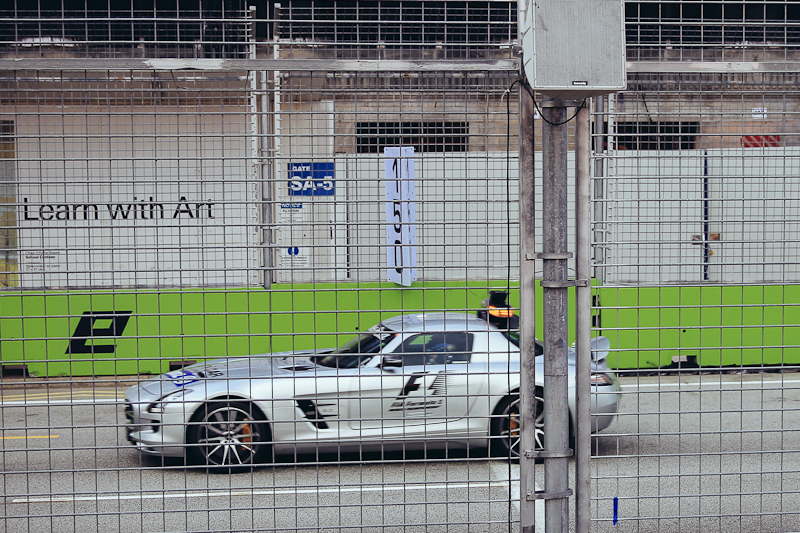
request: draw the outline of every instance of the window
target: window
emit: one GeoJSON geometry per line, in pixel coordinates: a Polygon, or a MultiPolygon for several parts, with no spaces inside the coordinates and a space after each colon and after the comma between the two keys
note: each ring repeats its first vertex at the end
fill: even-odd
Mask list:
{"type": "Polygon", "coordinates": [[[405,340],[397,351],[403,354],[403,366],[436,365],[455,363],[464,363],[469,362],[473,341],[473,335],[465,332],[444,332],[442,333],[429,333],[417,335],[405,340]]]}
{"type": "Polygon", "coordinates": [[[718,2],[625,2],[627,42],[629,46],[639,44],[660,44],[666,42],[674,44],[703,44],[708,45],[754,43],[793,44],[800,40],[797,24],[800,19],[800,7],[794,2],[748,2],[726,0],[718,2]]]}
{"type": "Polygon", "coordinates": [[[692,149],[696,148],[696,137],[699,132],[699,123],[695,122],[630,122],[630,123],[617,123],[616,149],[643,150],[669,150],[692,149]]]}
{"type": "Polygon", "coordinates": [[[469,148],[469,122],[359,122],[357,126],[357,153],[382,153],[384,148],[388,146],[413,146],[416,152],[466,152],[469,148]]]}
{"type": "Polygon", "coordinates": [[[16,213],[16,200],[15,187],[16,181],[14,127],[14,121],[0,120],[0,287],[11,287],[18,286],[18,237],[16,213]]]}
{"type": "MultiPolygon", "coordinates": [[[[518,330],[508,330],[506,331],[502,331],[502,333],[515,347],[520,347],[520,336],[518,330]]],[[[543,355],[544,351],[542,343],[538,340],[535,340],[535,356],[543,355]]]]}
{"type": "Polygon", "coordinates": [[[312,358],[315,363],[324,366],[336,368],[355,368],[363,364],[370,359],[373,355],[377,353],[393,339],[394,335],[387,334],[381,335],[376,335],[372,333],[364,333],[347,342],[341,347],[333,351],[330,355],[316,356],[312,358]]]}

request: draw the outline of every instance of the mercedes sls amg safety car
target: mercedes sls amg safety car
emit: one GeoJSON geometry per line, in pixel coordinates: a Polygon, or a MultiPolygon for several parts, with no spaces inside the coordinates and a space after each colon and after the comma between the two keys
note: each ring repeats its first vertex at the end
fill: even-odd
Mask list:
{"type": "MultiPolygon", "coordinates": [[[[185,457],[192,462],[215,467],[235,468],[273,460],[275,454],[377,449],[381,450],[459,446],[488,448],[499,456],[519,455],[519,399],[520,373],[518,333],[497,327],[484,318],[462,313],[422,313],[389,318],[334,350],[266,354],[216,360],[187,367],[140,383],[127,390],[125,405],[127,439],[145,454],[185,457]]],[[[603,362],[610,346],[606,338],[593,339],[593,390],[591,406],[593,433],[611,424],[617,411],[619,390],[616,377],[603,362]]],[[[542,448],[544,436],[542,356],[537,357],[536,446],[542,448]]],[[[573,371],[570,380],[569,408],[574,419],[574,351],[569,351],[573,371]]],[[[542,346],[537,342],[537,355],[542,354],[542,346]]]]}

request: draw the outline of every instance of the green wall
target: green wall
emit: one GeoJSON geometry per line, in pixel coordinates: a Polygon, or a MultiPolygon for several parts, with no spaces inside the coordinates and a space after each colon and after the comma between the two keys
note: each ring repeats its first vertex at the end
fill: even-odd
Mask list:
{"type": "MultiPolygon", "coordinates": [[[[403,313],[441,309],[475,312],[490,289],[505,289],[505,282],[461,282],[417,283],[406,289],[390,283],[358,284],[275,285],[271,289],[136,291],[5,292],[0,300],[0,353],[3,365],[25,365],[29,373],[40,376],[157,374],[169,370],[170,362],[300,349],[325,348],[340,344],[356,331],[367,329],[382,319],[403,313]],[[69,353],[70,340],[79,332],[85,312],[131,313],[123,330],[111,336],[100,336],[103,330],[111,332],[111,319],[96,320],[92,325],[93,337],[81,339],[86,353],[69,353]]],[[[752,366],[800,363],[800,328],[798,322],[800,286],[771,286],[634,288],[594,287],[595,301],[601,307],[594,318],[600,333],[610,338],[614,351],[609,359],[611,367],[628,369],[670,366],[676,356],[693,357],[703,366],[752,366]]],[[[510,302],[519,306],[518,290],[512,287],[510,302]]],[[[537,316],[537,331],[541,331],[541,312],[537,316]]]]}
{"type": "MultiPolygon", "coordinates": [[[[391,283],[359,284],[275,285],[270,289],[215,290],[50,292],[46,293],[5,292],[0,300],[0,354],[4,365],[25,365],[30,374],[42,376],[130,375],[145,373],[156,374],[169,370],[170,362],[335,346],[386,317],[428,309],[443,309],[475,312],[491,288],[503,289],[506,285],[483,282],[467,283],[462,282],[416,283],[410,288],[401,288],[391,283]],[[111,312],[130,317],[122,331],[118,321],[114,336],[99,336],[101,331],[114,329],[111,318],[91,323],[93,338],[80,337],[86,353],[73,353],[68,348],[80,327],[85,312],[102,313],[111,312]]],[[[512,289],[511,302],[518,305],[518,290],[512,289]]]]}
{"type": "Polygon", "coordinates": [[[618,349],[608,361],[616,368],[652,368],[669,366],[676,357],[693,357],[703,367],[800,364],[800,285],[775,285],[771,286],[713,286],[622,288],[603,287],[597,291],[600,308],[600,332],[611,339],[612,346],[618,349]]]}

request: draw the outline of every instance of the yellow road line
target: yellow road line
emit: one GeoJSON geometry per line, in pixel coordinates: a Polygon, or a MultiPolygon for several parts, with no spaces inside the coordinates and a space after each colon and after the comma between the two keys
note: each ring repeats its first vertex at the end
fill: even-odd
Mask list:
{"type": "Polygon", "coordinates": [[[45,435],[43,436],[18,436],[0,437],[0,440],[6,440],[27,439],[48,439],[59,438],[59,435],[45,435]]]}
{"type": "Polygon", "coordinates": [[[114,396],[123,394],[123,391],[114,390],[108,391],[98,391],[86,390],[84,391],[77,390],[73,391],[64,391],[26,392],[8,393],[2,396],[20,396],[39,397],[56,396],[60,397],[79,396],[114,396]]]}
{"type": "Polygon", "coordinates": [[[0,396],[0,400],[46,400],[51,398],[62,400],[72,398],[122,398],[122,395],[114,394],[13,394],[9,394],[4,396],[0,396]]]}
{"type": "Polygon", "coordinates": [[[124,393],[120,391],[66,391],[64,392],[55,392],[25,393],[7,394],[0,396],[0,402],[35,400],[43,400],[66,399],[81,398],[124,399],[124,393]]]}

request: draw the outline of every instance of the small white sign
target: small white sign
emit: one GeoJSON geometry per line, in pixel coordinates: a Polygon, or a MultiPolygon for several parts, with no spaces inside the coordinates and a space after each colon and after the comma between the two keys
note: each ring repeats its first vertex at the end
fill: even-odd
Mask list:
{"type": "Polygon", "coordinates": [[[50,273],[62,270],[62,252],[59,250],[31,250],[22,253],[22,266],[21,271],[26,272],[50,273]]]}
{"type": "Polygon", "coordinates": [[[387,275],[389,281],[404,286],[410,286],[417,280],[415,191],[414,176],[414,147],[386,147],[384,150],[385,160],[386,208],[387,275]]]}
{"type": "Polygon", "coordinates": [[[307,247],[300,247],[288,246],[280,249],[280,263],[282,268],[305,267],[309,266],[309,255],[310,249],[307,247]]]}
{"type": "Polygon", "coordinates": [[[752,113],[753,119],[766,119],[767,117],[767,108],[765,107],[755,107],[752,109],[752,113]]]}
{"type": "Polygon", "coordinates": [[[305,207],[303,203],[299,202],[282,202],[279,204],[278,217],[278,223],[284,225],[308,222],[308,215],[309,209],[305,207]]]}

